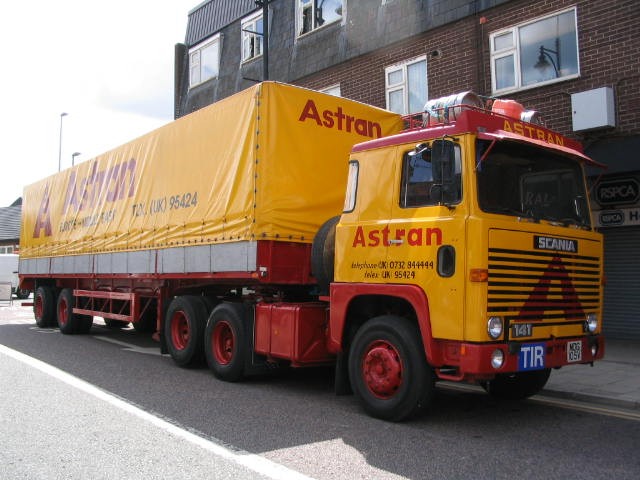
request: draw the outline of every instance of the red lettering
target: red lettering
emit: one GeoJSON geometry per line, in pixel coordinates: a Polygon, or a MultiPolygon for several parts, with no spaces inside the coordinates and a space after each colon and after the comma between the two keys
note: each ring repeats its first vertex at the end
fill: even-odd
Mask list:
{"type": "Polygon", "coordinates": [[[427,228],[426,231],[427,236],[426,237],[426,245],[431,245],[433,244],[432,239],[435,238],[435,245],[441,245],[442,243],[442,232],[440,228],[427,228]]]}
{"type": "Polygon", "coordinates": [[[45,191],[42,198],[36,220],[33,234],[33,238],[39,238],[42,229],[44,229],[44,236],[52,236],[52,231],[49,208],[50,204],[49,185],[47,184],[45,191]]]}
{"type": "Polygon", "coordinates": [[[354,240],[352,246],[354,247],[358,246],[362,246],[362,247],[366,246],[363,228],[360,226],[358,226],[355,233],[354,240]]]}
{"type": "Polygon", "coordinates": [[[408,242],[410,246],[418,246],[422,245],[422,229],[414,228],[413,228],[409,230],[408,237],[408,242]]]}
{"type": "Polygon", "coordinates": [[[388,226],[385,226],[382,231],[383,237],[383,245],[386,246],[390,246],[389,237],[390,230],[388,226]]]}
{"type": "Polygon", "coordinates": [[[441,245],[443,240],[443,234],[441,229],[437,227],[429,228],[412,228],[407,230],[400,228],[392,230],[387,225],[382,229],[371,229],[366,234],[362,226],[357,226],[352,245],[354,247],[366,247],[389,246],[393,244],[399,246],[402,242],[392,242],[392,240],[402,240],[406,238],[409,246],[422,246],[441,245]]]}
{"type": "Polygon", "coordinates": [[[78,211],[78,204],[76,188],[76,171],[71,171],[64,202],[64,211],[66,215],[70,206],[74,207],[74,211],[78,211]]]}
{"type": "Polygon", "coordinates": [[[324,126],[328,128],[332,128],[333,127],[335,122],[334,123],[333,115],[330,111],[326,110],[323,113],[323,118],[325,119],[323,123],[324,126]]]}
{"type": "Polygon", "coordinates": [[[310,98],[307,102],[298,120],[304,122],[308,118],[315,120],[318,126],[322,126],[322,124],[318,111],[314,102],[310,98]]]}
{"type": "Polygon", "coordinates": [[[380,244],[379,231],[377,230],[373,230],[369,232],[368,237],[370,241],[367,246],[374,247],[379,245],[380,244]]]}
{"type": "Polygon", "coordinates": [[[310,98],[305,104],[299,117],[299,121],[303,122],[309,119],[314,121],[319,127],[334,128],[341,131],[354,132],[365,137],[376,138],[382,137],[382,128],[379,123],[370,121],[345,114],[339,105],[335,111],[327,110],[319,111],[314,101],[310,98]]]}

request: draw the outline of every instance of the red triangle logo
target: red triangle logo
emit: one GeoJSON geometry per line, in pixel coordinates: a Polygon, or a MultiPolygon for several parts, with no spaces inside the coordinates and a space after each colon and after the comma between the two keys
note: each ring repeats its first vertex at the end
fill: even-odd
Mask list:
{"type": "Polygon", "coordinates": [[[584,318],[584,312],[571,279],[560,257],[554,257],[524,304],[519,314],[519,320],[542,320],[546,311],[564,311],[566,318],[584,318]]]}

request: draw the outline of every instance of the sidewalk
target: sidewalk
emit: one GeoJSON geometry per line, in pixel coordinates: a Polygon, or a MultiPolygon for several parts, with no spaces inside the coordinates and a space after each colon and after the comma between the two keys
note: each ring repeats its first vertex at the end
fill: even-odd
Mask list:
{"type": "Polygon", "coordinates": [[[623,408],[636,409],[640,410],[640,342],[629,342],[605,339],[605,352],[604,359],[594,363],[593,367],[585,365],[568,366],[552,372],[549,380],[541,395],[553,396],[599,403],[623,408]]]}

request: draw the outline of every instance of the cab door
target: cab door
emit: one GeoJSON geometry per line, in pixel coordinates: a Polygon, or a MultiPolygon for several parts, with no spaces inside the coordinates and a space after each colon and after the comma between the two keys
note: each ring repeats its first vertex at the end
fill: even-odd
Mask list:
{"type": "Polygon", "coordinates": [[[336,230],[335,281],[355,283],[389,283],[389,274],[387,264],[389,234],[389,226],[392,221],[392,210],[395,199],[397,170],[397,147],[390,147],[359,152],[351,158],[346,206],[336,230]]]}
{"type": "Polygon", "coordinates": [[[424,290],[428,299],[432,333],[435,338],[461,339],[463,334],[464,308],[465,230],[467,212],[463,201],[464,181],[462,173],[462,147],[452,140],[437,140],[414,147],[408,146],[398,153],[401,158],[395,177],[395,187],[390,212],[389,228],[390,232],[386,248],[386,267],[384,275],[390,283],[418,285],[424,290]]]}

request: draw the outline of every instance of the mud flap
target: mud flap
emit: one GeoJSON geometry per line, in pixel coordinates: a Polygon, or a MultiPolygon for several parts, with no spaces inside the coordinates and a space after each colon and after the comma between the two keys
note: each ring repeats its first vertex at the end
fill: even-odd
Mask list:
{"type": "Polygon", "coordinates": [[[336,357],[335,372],[335,381],[334,385],[335,395],[349,395],[353,394],[349,378],[348,365],[348,355],[344,352],[339,352],[336,357]]]}

